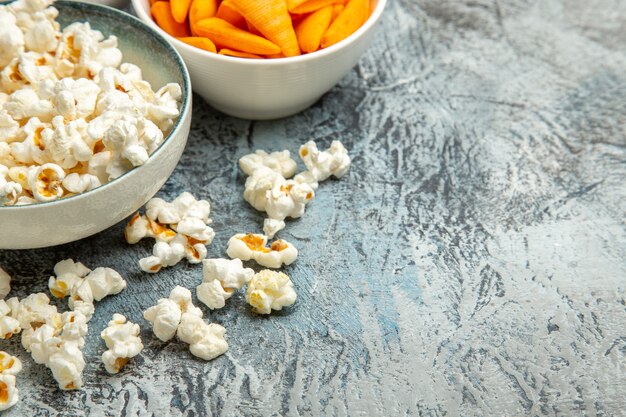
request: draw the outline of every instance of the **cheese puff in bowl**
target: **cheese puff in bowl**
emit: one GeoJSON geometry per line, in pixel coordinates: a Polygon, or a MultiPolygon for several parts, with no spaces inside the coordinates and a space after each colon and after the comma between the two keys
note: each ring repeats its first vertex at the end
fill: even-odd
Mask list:
{"type": "Polygon", "coordinates": [[[69,1],[17,0],[0,4],[0,249],[25,249],[51,246],[70,242],[98,233],[127,217],[148,201],[161,187],[173,171],[184,149],[189,131],[191,115],[191,86],[186,66],[177,51],[158,33],[133,16],[106,6],[69,1]]]}
{"type": "Polygon", "coordinates": [[[387,0],[170,0],[166,1],[144,0],[132,0],[133,9],[141,19],[168,39],[181,54],[189,69],[194,91],[200,95],[213,107],[227,114],[246,119],[276,119],[297,113],[313,104],[351,70],[370,43],[387,0]]]}

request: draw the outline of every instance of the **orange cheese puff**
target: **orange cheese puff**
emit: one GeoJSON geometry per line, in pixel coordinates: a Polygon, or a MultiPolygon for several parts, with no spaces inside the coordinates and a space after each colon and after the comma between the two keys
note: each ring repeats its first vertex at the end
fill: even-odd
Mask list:
{"type": "Polygon", "coordinates": [[[225,48],[219,51],[219,54],[229,56],[243,58],[249,58],[262,59],[263,57],[259,55],[250,53],[233,50],[225,48]]]}
{"type": "Polygon", "coordinates": [[[295,14],[303,14],[310,13],[325,7],[333,4],[338,3],[338,0],[307,0],[306,2],[294,8],[291,12],[295,14]]]}
{"type": "Polygon", "coordinates": [[[219,6],[215,16],[224,20],[241,29],[246,29],[247,27],[246,21],[245,19],[232,3],[232,2],[228,0],[223,0],[219,6]]]}
{"type": "Polygon", "coordinates": [[[293,9],[306,2],[308,0],[286,0],[288,10],[291,12],[293,9]]]}
{"type": "Polygon", "coordinates": [[[265,58],[285,58],[284,54],[280,53],[278,54],[273,54],[265,55],[265,58]]]}
{"type": "Polygon", "coordinates": [[[180,37],[176,39],[195,47],[201,49],[211,52],[216,53],[217,51],[215,44],[209,39],[204,37],[180,37]]]}
{"type": "Polygon", "coordinates": [[[369,0],[350,0],[346,5],[343,10],[331,24],[321,39],[321,47],[325,48],[337,43],[346,38],[357,30],[367,19],[369,15],[369,0]]]}
{"type": "Polygon", "coordinates": [[[150,0],[150,4],[151,6],[158,1],[165,1],[163,0],[150,0]]]}
{"type": "Polygon", "coordinates": [[[285,56],[293,56],[300,55],[300,50],[290,16],[287,9],[286,0],[231,0],[232,2],[246,20],[256,27],[267,39],[279,46],[285,56]]]}
{"type": "Polygon", "coordinates": [[[179,23],[184,23],[187,18],[190,6],[192,0],[170,0],[170,6],[172,15],[175,21],[179,23]]]}
{"type": "Polygon", "coordinates": [[[197,22],[205,18],[213,17],[216,14],[219,0],[192,0],[191,5],[189,11],[189,21],[191,33],[195,35],[195,26],[197,22]]]}
{"type": "Polygon", "coordinates": [[[296,27],[295,31],[299,44],[301,50],[306,53],[310,53],[316,51],[319,47],[322,36],[326,31],[330,25],[333,11],[333,6],[328,6],[318,10],[305,17],[296,27]]]}
{"type": "Polygon", "coordinates": [[[333,12],[331,20],[331,22],[335,20],[337,17],[343,10],[345,6],[342,4],[337,4],[333,5],[333,12]]]}
{"type": "Polygon", "coordinates": [[[250,33],[238,28],[218,17],[204,19],[197,23],[196,28],[199,35],[209,38],[219,47],[255,54],[262,55],[279,53],[282,50],[277,45],[262,37],[250,33]]]}
{"type": "Polygon", "coordinates": [[[151,13],[157,25],[170,35],[176,37],[186,37],[190,35],[188,27],[185,23],[179,23],[175,21],[171,13],[169,1],[156,1],[151,8],[151,13]]]}
{"type": "Polygon", "coordinates": [[[260,31],[253,26],[250,22],[247,22],[247,31],[258,36],[263,36],[260,31]]]}

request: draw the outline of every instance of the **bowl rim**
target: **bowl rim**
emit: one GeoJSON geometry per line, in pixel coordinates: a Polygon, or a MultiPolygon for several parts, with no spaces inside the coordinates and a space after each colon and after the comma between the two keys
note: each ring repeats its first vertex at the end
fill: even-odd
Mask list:
{"type": "MultiPolygon", "coordinates": [[[[126,20],[129,24],[134,25],[146,31],[151,35],[169,52],[169,56],[174,59],[181,72],[184,84],[183,93],[183,97],[181,101],[180,113],[171,130],[157,149],[150,154],[146,164],[148,163],[159,154],[171,139],[182,127],[191,107],[192,90],[189,72],[179,52],[157,31],[140,19],[130,14],[106,5],[66,0],[56,0],[51,7],[61,6],[61,8],[70,7],[76,9],[100,9],[121,19],[126,20]]],[[[52,201],[34,203],[16,206],[6,206],[0,205],[0,212],[5,211],[10,211],[32,209],[40,207],[47,207],[89,197],[97,192],[103,192],[110,186],[112,186],[131,174],[141,170],[144,165],[135,167],[107,183],[88,191],[52,201]]],[[[0,1],[1,5],[8,4],[13,1],[0,1]]],[[[117,34],[112,34],[119,37],[117,34]]]]}
{"type": "Polygon", "coordinates": [[[255,59],[232,57],[203,50],[192,46],[180,41],[166,32],[157,25],[152,18],[150,14],[145,12],[142,6],[149,2],[149,0],[131,0],[134,12],[147,24],[156,30],[176,47],[188,53],[194,53],[200,56],[219,61],[242,64],[244,66],[271,66],[294,63],[306,62],[310,60],[320,59],[341,50],[355,42],[359,38],[373,27],[381,17],[388,0],[378,0],[374,9],[366,21],[354,32],[346,38],[335,44],[311,53],[297,56],[271,59],[255,59]]]}

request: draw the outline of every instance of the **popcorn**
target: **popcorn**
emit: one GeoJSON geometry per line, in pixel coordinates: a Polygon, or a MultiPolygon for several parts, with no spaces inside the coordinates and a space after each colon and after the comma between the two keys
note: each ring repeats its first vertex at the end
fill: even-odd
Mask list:
{"type": "Polygon", "coordinates": [[[177,240],[169,243],[165,242],[157,242],[153,248],[153,255],[149,257],[144,258],[139,261],[141,269],[146,272],[155,273],[159,271],[163,267],[171,266],[175,265],[184,258],[186,253],[185,244],[177,240]]]}
{"type": "Polygon", "coordinates": [[[101,337],[105,342],[108,350],[103,353],[102,360],[107,371],[112,374],[118,373],[121,369],[132,358],[138,355],[144,347],[139,336],[140,330],[139,325],[127,321],[123,315],[119,314],[114,314],[112,320],[108,322],[108,327],[101,332],[101,337]]]}
{"type": "Polygon", "coordinates": [[[180,340],[190,345],[190,351],[193,355],[201,358],[205,360],[211,360],[225,353],[228,349],[228,344],[224,338],[226,330],[221,325],[213,323],[209,324],[205,323],[202,318],[185,312],[182,316],[177,332],[177,335],[180,340]]]}
{"type": "Polygon", "coordinates": [[[67,77],[57,81],[54,87],[56,107],[58,113],[66,120],[84,119],[89,117],[95,110],[97,99],[100,92],[100,88],[94,81],[83,78],[75,79],[67,77]]]}
{"type": "Polygon", "coordinates": [[[277,184],[266,194],[266,211],[270,219],[283,220],[288,217],[296,218],[300,217],[304,214],[305,206],[314,196],[314,191],[309,184],[301,184],[292,180],[288,180],[281,184],[277,184]]]}
{"type": "MultiPolygon", "coordinates": [[[[49,121],[53,112],[53,104],[48,100],[40,99],[35,90],[25,88],[16,91],[11,94],[8,101],[4,105],[5,110],[14,120],[19,121],[33,117],[37,117],[43,121],[49,121]]],[[[3,72],[9,68],[8,66],[3,72]]],[[[23,75],[19,75],[20,79],[23,75]]]]}
{"type": "MultiPolygon", "coordinates": [[[[36,328],[43,324],[48,323],[52,324],[60,321],[60,317],[57,312],[57,308],[53,305],[48,304],[50,300],[45,293],[34,293],[23,299],[16,304],[17,298],[7,300],[7,304],[11,306],[11,317],[18,320],[22,329],[36,328]]],[[[24,346],[28,351],[28,346],[24,346]]]]}
{"type": "Polygon", "coordinates": [[[94,189],[100,186],[101,184],[100,180],[96,176],[89,174],[85,174],[71,173],[64,178],[62,182],[63,187],[69,192],[78,194],[87,191],[94,189]]]}
{"type": "Polygon", "coordinates": [[[85,365],[84,358],[82,352],[77,344],[72,342],[64,342],[59,345],[59,349],[49,357],[47,364],[59,386],[63,390],[81,389],[82,385],[82,375],[85,365]]]}
{"type": "Polygon", "coordinates": [[[23,190],[22,186],[18,183],[11,181],[7,180],[7,176],[10,170],[4,165],[0,165],[0,204],[6,204],[10,205],[16,203],[19,195],[21,194],[23,190]]]}
{"type": "Polygon", "coordinates": [[[126,240],[129,244],[136,244],[142,239],[146,237],[154,237],[151,230],[150,223],[146,217],[139,214],[140,213],[135,213],[127,225],[124,231],[124,235],[126,240]]]}
{"type": "Polygon", "coordinates": [[[73,286],[70,293],[69,306],[74,311],[78,311],[87,317],[87,322],[91,317],[95,309],[94,305],[94,301],[99,301],[108,296],[120,293],[127,285],[126,281],[114,269],[99,267],[92,271],[82,280],[80,284],[73,286]]]}
{"type": "Polygon", "coordinates": [[[25,135],[25,139],[21,142],[15,142],[11,144],[11,152],[16,161],[21,163],[32,164],[34,163],[41,164],[45,163],[50,160],[49,152],[47,149],[42,136],[43,129],[48,129],[52,126],[50,124],[41,122],[37,117],[34,117],[29,119],[27,123],[23,126],[23,131],[25,135]]]}
{"type": "Polygon", "coordinates": [[[177,285],[171,292],[169,298],[165,299],[159,299],[156,305],[149,308],[144,312],[144,318],[152,324],[154,333],[161,341],[167,341],[174,337],[183,313],[201,318],[203,314],[201,310],[193,305],[191,298],[191,292],[187,289],[177,285]]]}
{"type": "Polygon", "coordinates": [[[146,212],[145,217],[138,213],[131,218],[125,230],[125,235],[127,242],[133,244],[145,237],[152,237],[157,241],[154,246],[152,256],[141,259],[139,263],[142,270],[151,273],[157,273],[162,267],[173,266],[185,258],[191,263],[198,263],[207,256],[206,246],[213,241],[215,234],[212,228],[208,226],[211,222],[210,216],[210,203],[205,200],[196,200],[189,192],[184,192],[170,203],[158,198],[153,198],[146,205],[146,212]]]}
{"type": "Polygon", "coordinates": [[[165,342],[173,338],[181,319],[182,313],[178,305],[173,301],[169,299],[159,299],[157,305],[148,308],[144,313],[144,318],[152,324],[154,333],[156,337],[165,342]]]}
{"type": "Polygon", "coordinates": [[[162,223],[163,224],[171,224],[178,223],[181,219],[179,209],[173,203],[169,203],[160,198],[151,198],[146,205],[146,216],[153,221],[162,223]]]}
{"type": "Polygon", "coordinates": [[[0,299],[4,299],[11,289],[10,282],[11,282],[11,278],[9,274],[0,267],[0,299]]]}
{"type": "Polygon", "coordinates": [[[24,45],[24,36],[21,30],[16,24],[16,19],[14,15],[5,9],[0,9],[0,68],[2,68],[9,64],[11,61],[18,53],[24,45]]]}
{"type": "Polygon", "coordinates": [[[179,307],[182,313],[187,313],[200,317],[204,316],[201,310],[193,305],[191,292],[186,288],[180,286],[176,286],[170,293],[169,299],[175,302],[179,307]]]}
{"type": "Polygon", "coordinates": [[[57,263],[54,267],[54,272],[57,277],[51,276],[49,279],[48,287],[53,296],[57,298],[63,298],[69,295],[74,286],[81,284],[84,277],[92,271],[79,262],[75,262],[71,259],[67,259],[57,263]]]}
{"type": "Polygon", "coordinates": [[[28,173],[28,187],[32,192],[35,199],[40,202],[46,202],[53,201],[61,197],[65,193],[61,185],[66,173],[59,165],[48,163],[35,168],[28,173]]]}
{"type": "Polygon", "coordinates": [[[16,378],[14,375],[10,375],[0,374],[0,411],[5,410],[13,406],[17,403],[18,399],[18,390],[16,387],[16,378]]]}
{"type": "Polygon", "coordinates": [[[260,211],[265,211],[266,207],[266,198],[267,192],[274,188],[278,184],[282,184],[286,181],[283,176],[269,168],[264,167],[260,167],[254,171],[252,175],[248,177],[245,184],[244,199],[256,209],[260,211]]]}
{"type": "Polygon", "coordinates": [[[176,231],[197,241],[206,244],[210,244],[214,238],[215,234],[212,228],[206,225],[202,219],[190,217],[185,217],[175,226],[173,226],[176,231]]]}
{"type": "Polygon", "coordinates": [[[283,220],[278,220],[270,218],[265,218],[263,228],[264,233],[268,238],[272,238],[281,230],[285,228],[286,224],[283,220]]]}
{"type": "Polygon", "coordinates": [[[9,181],[5,172],[0,172],[0,205],[21,205],[50,201],[91,190],[116,178],[135,167],[144,164],[152,153],[163,143],[164,137],[178,116],[182,90],[178,84],[167,84],[156,91],[143,79],[140,67],[122,62],[122,55],[114,35],[106,38],[87,23],[76,22],[61,29],[56,20],[58,13],[49,0],[18,0],[0,8],[0,166],[2,170],[17,168],[15,174],[25,179],[9,181]],[[51,175],[51,182],[42,188],[37,186],[51,175]]]}
{"type": "Polygon", "coordinates": [[[218,309],[224,307],[225,301],[231,297],[235,291],[241,288],[251,279],[254,274],[253,270],[249,268],[244,268],[240,259],[226,260],[228,259],[209,259],[203,261],[203,282],[196,288],[197,298],[211,309],[218,309]]]}
{"type": "Polygon", "coordinates": [[[15,357],[4,351],[0,351],[0,375],[11,375],[16,376],[22,369],[22,364],[19,358],[15,357]]]}
{"type": "Polygon", "coordinates": [[[248,176],[253,175],[255,170],[261,167],[266,167],[278,173],[286,178],[290,178],[295,174],[297,167],[296,162],[292,159],[288,150],[277,152],[268,153],[262,150],[258,150],[253,153],[246,155],[239,159],[239,165],[242,171],[248,176]]]}
{"type": "Polygon", "coordinates": [[[297,249],[290,243],[282,239],[274,241],[269,248],[266,246],[268,238],[266,236],[258,234],[235,234],[228,242],[227,254],[232,258],[237,258],[245,261],[250,260],[254,260],[260,265],[270,268],[280,268],[283,264],[288,265],[294,262],[297,257],[298,253],[297,249]]]}
{"type": "Polygon", "coordinates": [[[270,314],[272,310],[282,310],[282,308],[290,306],[295,303],[297,296],[293,288],[293,284],[287,275],[283,273],[269,270],[262,270],[254,276],[248,284],[246,295],[246,300],[254,309],[258,314],[270,314]]]}
{"type": "Polygon", "coordinates": [[[0,339],[7,339],[11,338],[15,334],[20,333],[21,329],[20,322],[15,318],[11,316],[11,308],[5,300],[0,300],[0,339]]]}
{"type": "Polygon", "coordinates": [[[67,312],[61,315],[60,323],[53,325],[46,323],[37,328],[33,333],[31,339],[30,350],[34,361],[47,366],[51,371],[60,388],[64,390],[79,389],[82,385],[82,372],[85,366],[82,350],[85,344],[84,338],[88,331],[87,323],[88,319],[81,312],[67,312]]]}
{"type": "Polygon", "coordinates": [[[324,181],[332,175],[337,178],[341,178],[348,171],[351,161],[344,146],[338,141],[333,141],[329,149],[325,151],[319,151],[314,141],[310,141],[300,147],[299,154],[302,160],[306,166],[310,174],[301,175],[300,180],[309,179],[314,179],[314,182],[324,181]]]}
{"type": "Polygon", "coordinates": [[[74,168],[80,162],[87,162],[92,156],[92,151],[90,145],[83,140],[87,126],[85,120],[79,119],[71,121],[67,121],[61,116],[55,116],[52,120],[53,129],[47,129],[42,132],[42,137],[46,146],[49,150],[51,157],[61,166],[66,169],[74,168]]]}

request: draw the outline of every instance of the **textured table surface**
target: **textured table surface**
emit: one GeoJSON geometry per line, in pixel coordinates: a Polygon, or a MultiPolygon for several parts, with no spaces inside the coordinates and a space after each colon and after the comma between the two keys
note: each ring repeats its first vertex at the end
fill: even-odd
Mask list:
{"type": "Polygon", "coordinates": [[[205,316],[226,326],[230,350],[210,363],[195,359],[181,342],[162,343],[154,337],[140,313],[177,284],[194,288],[201,279],[201,268],[183,263],[154,275],[141,274],[136,261],[150,252],[150,242],[125,245],[120,224],[92,238],[52,249],[0,253],[0,264],[14,276],[14,296],[44,290],[54,262],[71,256],[91,267],[112,266],[130,282],[127,290],[98,304],[88,338],[84,390],[68,393],[59,391],[47,369],[33,363],[14,339],[1,345],[24,360],[25,369],[18,379],[21,401],[8,416],[52,415],[261,416],[276,415],[426,416],[619,415],[626,414],[626,225],[626,2],[618,0],[523,1],[472,0],[391,0],[373,46],[344,80],[310,109],[286,120],[253,123],[220,115],[195,96],[192,132],[180,165],[159,195],[171,199],[185,189],[212,202],[216,237],[208,256],[224,256],[227,239],[236,232],[258,231],[263,218],[242,200],[243,178],[236,165],[237,158],[256,149],[296,151],[299,145],[311,138],[325,145],[338,138],[350,149],[354,166],[344,179],[324,183],[302,219],[290,222],[282,235],[301,249],[298,261],[287,269],[300,295],[294,307],[266,318],[253,315],[239,294],[224,309],[205,316]],[[146,350],[119,375],[109,376],[98,359],[105,347],[98,335],[115,311],[140,324],[146,350]]]}

